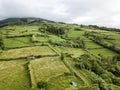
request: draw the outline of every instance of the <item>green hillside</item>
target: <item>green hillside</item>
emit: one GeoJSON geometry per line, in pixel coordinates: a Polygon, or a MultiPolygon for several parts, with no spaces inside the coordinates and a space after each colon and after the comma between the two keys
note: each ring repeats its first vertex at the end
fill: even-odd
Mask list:
{"type": "Polygon", "coordinates": [[[60,22],[55,22],[43,19],[37,18],[10,18],[0,21],[0,90],[120,90],[120,32],[118,29],[102,27],[95,26],[89,25],[90,26],[73,24],[68,24],[60,22]]]}

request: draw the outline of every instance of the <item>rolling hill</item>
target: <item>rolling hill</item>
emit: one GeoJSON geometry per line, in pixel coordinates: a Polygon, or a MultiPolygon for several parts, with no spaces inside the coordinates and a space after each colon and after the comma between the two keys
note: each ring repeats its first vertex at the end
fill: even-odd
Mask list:
{"type": "Polygon", "coordinates": [[[61,22],[56,22],[40,18],[9,18],[4,20],[0,21],[0,90],[58,90],[115,90],[120,90],[120,34],[119,29],[94,26],[88,25],[90,26],[74,24],[69,24],[61,22]]]}

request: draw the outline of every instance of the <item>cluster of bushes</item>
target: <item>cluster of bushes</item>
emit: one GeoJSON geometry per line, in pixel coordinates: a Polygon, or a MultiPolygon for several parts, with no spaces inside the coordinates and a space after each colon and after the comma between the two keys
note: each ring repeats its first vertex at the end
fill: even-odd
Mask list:
{"type": "Polygon", "coordinates": [[[5,47],[4,48],[3,38],[4,37],[0,36],[0,47],[3,51],[5,47]]]}
{"type": "Polygon", "coordinates": [[[89,28],[94,29],[104,30],[109,31],[115,31],[120,32],[120,29],[114,28],[110,28],[102,26],[92,25],[88,25],[89,28]]]}
{"type": "Polygon", "coordinates": [[[114,44],[110,45],[105,43],[105,42],[101,40],[103,39],[99,39],[101,38],[97,36],[95,37],[91,40],[98,44],[104,47],[105,48],[107,48],[115,52],[120,54],[120,50],[114,46],[116,45],[114,44]]]}
{"type": "Polygon", "coordinates": [[[54,45],[67,47],[76,48],[83,48],[82,45],[81,45],[74,43],[62,42],[49,42],[54,45]]]}
{"type": "MultiPolygon", "coordinates": [[[[84,54],[80,57],[74,58],[75,63],[76,61],[75,66],[76,68],[88,70],[92,72],[93,72],[99,76],[104,80],[106,84],[113,84],[119,86],[120,86],[120,68],[118,62],[118,60],[116,59],[120,58],[119,56],[115,58],[115,56],[113,61],[113,57],[110,61],[110,59],[106,60],[105,59],[99,60],[98,58],[98,60],[94,58],[93,59],[90,55],[86,54],[84,54]]],[[[104,88],[109,88],[103,83],[101,82],[103,81],[95,81],[95,83],[98,83],[100,90],[109,90],[104,88]]]]}
{"type": "Polygon", "coordinates": [[[80,28],[74,28],[75,31],[82,31],[82,29],[80,28]]]}
{"type": "Polygon", "coordinates": [[[39,29],[39,31],[44,32],[45,34],[46,31],[52,33],[52,34],[61,35],[65,34],[66,27],[65,29],[65,27],[61,27],[50,23],[43,23],[39,29]]]}
{"type": "Polygon", "coordinates": [[[102,26],[92,25],[80,25],[80,27],[84,28],[88,28],[96,30],[100,30],[113,31],[120,32],[120,29],[116,28],[111,28],[102,26]]]}
{"type": "Polygon", "coordinates": [[[120,60],[120,56],[118,55],[115,56],[106,58],[102,58],[101,60],[103,60],[101,61],[105,63],[102,63],[102,67],[104,68],[110,72],[112,72],[115,76],[120,77],[120,68],[119,64],[120,60]]]}
{"type": "Polygon", "coordinates": [[[85,48],[85,43],[83,39],[80,39],[80,37],[78,37],[72,40],[73,42],[73,47],[81,48],[85,48]]]}
{"type": "Polygon", "coordinates": [[[12,36],[8,35],[7,34],[6,38],[11,38],[22,37],[26,37],[30,36],[30,37],[34,34],[31,34],[27,35],[10,35],[12,36]]]}
{"type": "Polygon", "coordinates": [[[108,37],[109,36],[103,35],[97,36],[97,35],[93,33],[95,32],[90,33],[92,32],[85,32],[84,35],[85,36],[90,39],[94,42],[104,47],[105,48],[107,48],[115,52],[120,54],[120,49],[116,48],[114,43],[108,44],[103,41],[105,40],[112,40],[110,39],[114,40],[113,39],[108,37]]]}
{"type": "Polygon", "coordinates": [[[48,83],[44,81],[41,81],[37,83],[37,87],[41,89],[42,90],[47,90],[48,86],[48,83]]]}
{"type": "Polygon", "coordinates": [[[84,40],[83,40],[79,38],[74,38],[76,39],[68,40],[67,40],[63,42],[53,42],[52,40],[48,40],[48,43],[59,46],[62,46],[76,48],[85,48],[85,44],[84,40]]]}

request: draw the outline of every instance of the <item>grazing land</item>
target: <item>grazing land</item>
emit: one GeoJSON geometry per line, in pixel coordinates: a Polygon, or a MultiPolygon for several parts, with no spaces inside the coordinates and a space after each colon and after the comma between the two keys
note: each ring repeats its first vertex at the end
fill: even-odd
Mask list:
{"type": "Polygon", "coordinates": [[[28,76],[28,71],[27,71],[25,66],[23,66],[27,63],[26,62],[25,60],[20,60],[22,61],[4,61],[0,62],[0,90],[29,90],[31,86],[30,83],[29,74],[28,76]]]}
{"type": "Polygon", "coordinates": [[[70,72],[68,68],[66,68],[66,67],[60,59],[59,57],[46,57],[38,59],[37,59],[33,61],[30,62],[30,68],[31,68],[33,72],[32,72],[36,82],[37,83],[41,81],[46,81],[46,82],[50,80],[52,78],[56,77],[65,73],[66,72],[70,73],[68,72],[70,72]]]}
{"type": "Polygon", "coordinates": [[[23,21],[20,17],[19,19],[20,22],[17,21],[6,25],[0,25],[0,90],[120,90],[120,32],[116,29],[114,30],[107,28],[94,27],[90,26],[73,24],[69,24],[49,21],[47,20],[42,20],[42,21],[32,18],[32,22],[30,18],[23,18],[27,21],[23,21]]]}

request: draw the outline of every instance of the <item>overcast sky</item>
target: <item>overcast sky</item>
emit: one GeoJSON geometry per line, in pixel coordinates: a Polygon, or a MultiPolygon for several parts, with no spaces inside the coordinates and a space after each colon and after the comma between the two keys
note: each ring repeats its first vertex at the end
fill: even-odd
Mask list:
{"type": "Polygon", "coordinates": [[[120,0],[0,0],[0,19],[3,19],[11,17],[38,17],[47,19],[55,21],[72,23],[85,24],[104,25],[102,26],[116,27],[120,28],[120,0]]]}

